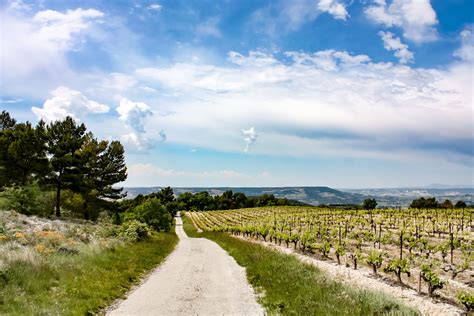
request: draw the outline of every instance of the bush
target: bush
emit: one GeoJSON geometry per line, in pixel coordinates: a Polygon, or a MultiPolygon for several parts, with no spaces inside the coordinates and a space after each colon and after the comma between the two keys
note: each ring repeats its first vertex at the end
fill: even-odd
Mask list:
{"type": "Polygon", "coordinates": [[[172,222],[172,218],[170,214],[157,198],[153,198],[146,201],[132,209],[131,211],[127,211],[124,215],[124,219],[125,221],[134,219],[139,221],[148,225],[157,231],[163,230],[164,231],[169,231],[171,227],[172,222]]]}
{"type": "Polygon", "coordinates": [[[118,234],[118,236],[123,237],[130,241],[135,242],[137,242],[145,239],[149,237],[150,235],[150,231],[148,225],[137,220],[131,220],[123,223],[120,228],[118,234]]]}
{"type": "Polygon", "coordinates": [[[474,309],[474,295],[468,292],[461,292],[458,296],[459,303],[465,306],[465,307],[468,312],[474,309]]]}

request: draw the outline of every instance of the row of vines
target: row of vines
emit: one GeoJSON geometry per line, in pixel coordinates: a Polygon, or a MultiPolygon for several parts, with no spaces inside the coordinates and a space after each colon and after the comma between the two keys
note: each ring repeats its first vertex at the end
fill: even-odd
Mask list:
{"type": "Polygon", "coordinates": [[[474,308],[473,274],[474,252],[474,209],[435,209],[429,210],[407,209],[390,209],[365,211],[359,210],[340,210],[305,207],[265,207],[224,211],[194,212],[189,213],[195,225],[202,230],[224,232],[244,237],[257,239],[293,248],[303,253],[312,255],[357,269],[362,265],[370,267],[375,276],[394,279],[399,285],[415,287],[422,294],[422,288],[426,288],[427,295],[432,296],[440,295],[446,298],[454,300],[457,294],[458,301],[468,309],[474,308]]]}

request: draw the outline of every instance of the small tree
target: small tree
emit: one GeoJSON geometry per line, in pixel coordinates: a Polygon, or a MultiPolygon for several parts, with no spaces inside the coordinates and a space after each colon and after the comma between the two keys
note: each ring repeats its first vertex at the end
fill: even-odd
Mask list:
{"type": "Polygon", "coordinates": [[[408,260],[406,259],[394,259],[390,261],[386,267],[384,267],[383,271],[387,273],[393,272],[396,276],[399,283],[403,284],[401,277],[402,273],[406,273],[409,278],[410,274],[410,264],[408,260]]]}
{"type": "Polygon", "coordinates": [[[383,262],[384,253],[379,251],[373,250],[372,250],[369,255],[366,261],[371,267],[372,265],[373,273],[376,277],[377,275],[377,271],[381,266],[383,262]]]}
{"type": "Polygon", "coordinates": [[[456,202],[455,207],[456,208],[466,208],[467,206],[465,202],[461,200],[460,200],[456,202]]]}
{"type": "Polygon", "coordinates": [[[368,210],[372,210],[376,208],[377,204],[376,200],[373,198],[368,198],[363,201],[363,209],[368,210]]]}

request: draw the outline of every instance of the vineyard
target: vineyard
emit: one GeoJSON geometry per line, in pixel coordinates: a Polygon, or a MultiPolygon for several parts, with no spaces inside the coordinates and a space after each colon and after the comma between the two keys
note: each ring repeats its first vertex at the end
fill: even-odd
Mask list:
{"type": "Polygon", "coordinates": [[[474,308],[474,226],[472,209],[435,209],[431,210],[403,209],[371,210],[373,211],[323,209],[308,207],[266,207],[223,211],[193,212],[188,213],[196,227],[203,230],[225,232],[238,236],[268,242],[287,247],[322,260],[331,260],[340,265],[345,265],[354,269],[369,268],[375,277],[402,286],[407,286],[417,290],[420,294],[455,301],[469,310],[474,308]]]}

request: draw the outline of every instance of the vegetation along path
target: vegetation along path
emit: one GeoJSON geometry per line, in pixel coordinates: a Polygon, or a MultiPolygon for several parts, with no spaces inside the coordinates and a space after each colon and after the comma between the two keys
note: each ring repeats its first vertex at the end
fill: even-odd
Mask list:
{"type": "Polygon", "coordinates": [[[189,238],[183,230],[181,217],[176,217],[176,232],[180,239],[178,246],[161,267],[156,270],[148,279],[113,310],[109,312],[109,315],[196,315],[221,315],[225,314],[242,315],[264,315],[263,309],[257,302],[252,288],[247,282],[245,270],[236,263],[234,259],[215,243],[207,239],[201,238],[189,238]]]}

